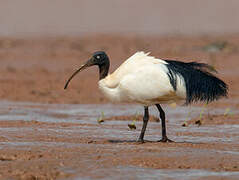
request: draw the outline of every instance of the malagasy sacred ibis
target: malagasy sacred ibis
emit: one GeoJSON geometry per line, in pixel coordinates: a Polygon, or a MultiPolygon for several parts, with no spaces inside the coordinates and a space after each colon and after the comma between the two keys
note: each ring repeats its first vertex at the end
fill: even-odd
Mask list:
{"type": "Polygon", "coordinates": [[[156,106],[159,112],[162,125],[162,137],[161,142],[172,142],[167,137],[166,133],[165,114],[160,104],[183,101],[187,104],[198,101],[210,102],[224,96],[227,96],[228,87],[223,81],[213,75],[211,72],[215,71],[213,67],[203,63],[191,62],[187,63],[173,60],[162,60],[149,55],[149,53],[139,52],[136,53],[129,58],[117,69],[111,74],[109,74],[110,61],[106,53],[102,51],[99,51],[94,53],[92,57],[75,72],[74,72],[65,85],[65,89],[66,89],[71,79],[79,72],[88,67],[95,65],[99,67],[99,80],[98,84],[100,89],[106,97],[113,101],[138,103],[144,105],[144,113],[142,130],[138,140],[140,142],[144,142],[144,136],[149,117],[148,107],[154,105],[156,106]]]}

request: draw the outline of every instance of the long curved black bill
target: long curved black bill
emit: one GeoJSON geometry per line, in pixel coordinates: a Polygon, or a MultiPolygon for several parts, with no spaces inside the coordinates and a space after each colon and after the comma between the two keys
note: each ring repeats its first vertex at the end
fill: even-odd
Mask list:
{"type": "Polygon", "coordinates": [[[75,71],[67,81],[64,87],[64,89],[67,89],[69,83],[74,76],[81,71],[87,67],[87,64],[83,64],[85,65],[82,65],[79,69],[75,71]]]}

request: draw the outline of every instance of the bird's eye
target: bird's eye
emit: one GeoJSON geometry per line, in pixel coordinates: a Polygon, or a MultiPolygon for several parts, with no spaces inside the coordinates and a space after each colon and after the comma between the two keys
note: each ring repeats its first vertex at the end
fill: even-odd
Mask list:
{"type": "Polygon", "coordinates": [[[97,59],[101,59],[100,58],[99,54],[98,56],[96,56],[97,59]]]}

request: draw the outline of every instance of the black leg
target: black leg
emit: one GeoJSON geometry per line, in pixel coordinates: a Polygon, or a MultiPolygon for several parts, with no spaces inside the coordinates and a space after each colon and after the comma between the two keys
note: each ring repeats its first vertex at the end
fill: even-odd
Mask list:
{"type": "Polygon", "coordinates": [[[159,110],[161,122],[162,124],[162,139],[158,141],[163,142],[173,142],[173,141],[167,138],[166,131],[165,115],[165,113],[160,105],[161,104],[156,104],[157,109],[159,110]]]}
{"type": "Polygon", "coordinates": [[[149,113],[147,105],[146,107],[145,105],[144,110],[143,124],[142,128],[141,133],[139,137],[138,142],[139,142],[143,143],[144,141],[144,136],[146,129],[149,118],[149,113]]]}

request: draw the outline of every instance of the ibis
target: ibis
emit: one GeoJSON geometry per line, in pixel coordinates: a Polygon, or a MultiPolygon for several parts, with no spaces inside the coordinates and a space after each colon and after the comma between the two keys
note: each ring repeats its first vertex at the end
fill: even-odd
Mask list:
{"type": "Polygon", "coordinates": [[[162,131],[162,137],[160,142],[172,142],[167,136],[166,132],[165,113],[160,104],[177,102],[176,103],[182,102],[187,105],[194,102],[202,101],[207,103],[227,96],[228,87],[227,84],[213,74],[217,71],[209,64],[194,62],[184,62],[173,60],[168,60],[156,58],[144,52],[137,52],[126,60],[123,64],[111,74],[109,74],[110,61],[108,55],[102,51],[98,51],[93,54],[91,58],[76,71],[71,76],[66,83],[64,89],[66,89],[71,79],[79,72],[93,65],[97,65],[99,69],[99,78],[98,85],[103,94],[112,101],[117,102],[136,103],[144,106],[144,112],[142,129],[138,141],[140,142],[144,142],[144,136],[149,118],[149,112],[148,107],[154,105],[157,107],[161,121],[162,131]]]}

